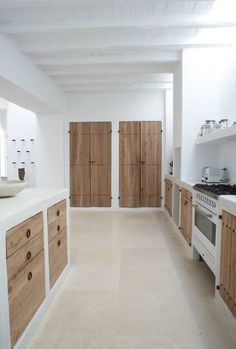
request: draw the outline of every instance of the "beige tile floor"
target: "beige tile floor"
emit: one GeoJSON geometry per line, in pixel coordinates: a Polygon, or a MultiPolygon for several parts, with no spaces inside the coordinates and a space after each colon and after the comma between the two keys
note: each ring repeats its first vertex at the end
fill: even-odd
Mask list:
{"type": "Polygon", "coordinates": [[[214,278],[204,263],[193,261],[188,258],[181,243],[163,213],[106,213],[78,212],[72,211],[71,216],[71,239],[72,269],[63,286],[36,333],[26,349],[218,349],[236,349],[236,334],[228,327],[214,303],[214,278]]]}

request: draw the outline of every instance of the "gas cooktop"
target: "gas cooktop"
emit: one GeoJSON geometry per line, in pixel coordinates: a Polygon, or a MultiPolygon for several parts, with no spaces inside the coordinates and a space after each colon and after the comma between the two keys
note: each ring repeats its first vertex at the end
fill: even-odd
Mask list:
{"type": "Polygon", "coordinates": [[[217,199],[219,195],[236,195],[236,185],[222,184],[196,184],[194,187],[194,189],[203,193],[207,195],[217,199]]]}

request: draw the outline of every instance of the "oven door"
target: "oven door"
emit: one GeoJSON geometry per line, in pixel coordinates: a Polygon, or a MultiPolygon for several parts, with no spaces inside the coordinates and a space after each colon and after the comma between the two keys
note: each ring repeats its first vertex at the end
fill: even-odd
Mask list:
{"type": "Polygon", "coordinates": [[[216,233],[217,227],[216,223],[217,219],[217,215],[208,210],[204,207],[198,203],[194,205],[194,232],[202,243],[213,256],[215,256],[216,246],[216,233]]]}

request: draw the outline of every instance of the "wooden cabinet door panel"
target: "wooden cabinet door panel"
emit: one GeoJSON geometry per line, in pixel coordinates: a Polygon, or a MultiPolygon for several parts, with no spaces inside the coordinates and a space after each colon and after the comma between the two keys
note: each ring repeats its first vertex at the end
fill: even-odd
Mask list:
{"type": "Polygon", "coordinates": [[[165,207],[167,211],[171,216],[172,214],[172,182],[166,179],[165,182],[165,207]]]}
{"type": "Polygon", "coordinates": [[[231,240],[231,247],[230,256],[231,254],[230,263],[230,272],[229,291],[229,307],[233,315],[236,317],[236,218],[234,215],[232,218],[231,235],[232,233],[231,240]]]}
{"type": "Polygon", "coordinates": [[[120,135],[119,139],[120,145],[119,150],[120,148],[120,168],[119,183],[120,191],[120,207],[140,207],[140,187],[141,183],[140,176],[140,122],[120,122],[120,135]]]}
{"type": "Polygon", "coordinates": [[[71,206],[90,206],[90,176],[91,178],[90,169],[90,123],[70,123],[70,186],[71,206]]]}
{"type": "Polygon", "coordinates": [[[185,189],[181,188],[181,231],[184,237],[189,244],[193,243],[192,242],[192,196],[191,192],[185,189]]]}
{"type": "Polygon", "coordinates": [[[220,281],[220,294],[223,299],[227,305],[229,302],[229,295],[230,273],[230,252],[231,250],[232,232],[231,228],[232,224],[232,215],[225,211],[223,211],[222,224],[221,250],[221,260],[220,281]]]}
{"type": "Polygon", "coordinates": [[[95,122],[91,124],[91,206],[100,207],[111,207],[111,122],[95,122]]]}
{"type": "Polygon", "coordinates": [[[161,122],[155,121],[141,122],[141,207],[161,207],[161,122]]]}

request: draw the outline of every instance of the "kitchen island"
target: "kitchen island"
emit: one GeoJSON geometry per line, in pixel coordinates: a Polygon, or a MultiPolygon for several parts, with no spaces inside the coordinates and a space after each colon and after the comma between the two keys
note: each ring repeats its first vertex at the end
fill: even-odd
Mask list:
{"type": "Polygon", "coordinates": [[[8,349],[12,348],[25,349],[30,337],[42,318],[68,272],[70,267],[69,235],[68,193],[67,189],[26,189],[15,197],[0,199],[0,325],[0,349],[8,349]]]}

